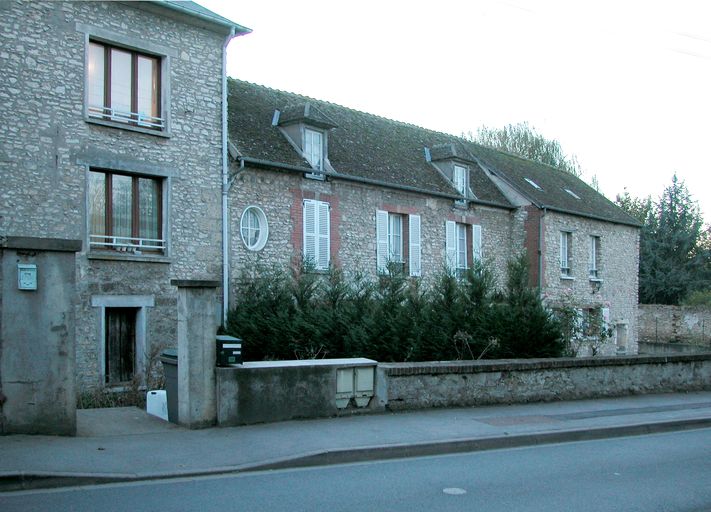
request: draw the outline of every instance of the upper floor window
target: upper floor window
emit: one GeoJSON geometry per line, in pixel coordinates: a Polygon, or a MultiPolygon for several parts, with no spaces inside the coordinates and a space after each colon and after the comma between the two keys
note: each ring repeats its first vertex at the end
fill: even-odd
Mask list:
{"type": "Polygon", "coordinates": [[[163,252],[165,248],[165,241],[163,237],[162,214],[162,180],[154,178],[92,170],[89,174],[88,194],[89,218],[89,240],[91,249],[110,249],[135,253],[150,252],[163,252]]]}
{"type": "Polygon", "coordinates": [[[321,132],[305,128],[304,131],[304,153],[306,158],[314,169],[319,171],[323,171],[323,135],[321,132]]]}
{"type": "Polygon", "coordinates": [[[165,130],[165,121],[161,111],[161,58],[91,40],[88,52],[88,87],[88,117],[156,130],[165,130]]]}
{"type": "Polygon", "coordinates": [[[421,276],[421,270],[420,215],[407,215],[378,210],[376,214],[376,248],[377,268],[379,273],[386,273],[392,269],[392,265],[397,265],[401,271],[406,272],[411,276],[421,276]]]}
{"type": "Polygon", "coordinates": [[[466,197],[466,192],[467,184],[466,186],[467,171],[466,167],[455,165],[453,173],[453,180],[455,187],[460,194],[466,197]]]}
{"type": "Polygon", "coordinates": [[[446,221],[446,264],[449,269],[459,274],[464,272],[473,265],[474,261],[480,261],[482,257],[482,233],[480,225],[472,225],[454,222],[455,221],[446,221]]]}
{"type": "Polygon", "coordinates": [[[589,279],[599,279],[600,246],[600,237],[596,236],[590,236],[589,257],[589,279]]]}
{"type": "Polygon", "coordinates": [[[303,254],[304,260],[308,263],[313,264],[316,270],[324,270],[328,269],[330,262],[330,207],[329,203],[315,200],[305,199],[303,203],[303,235],[304,239],[303,254]]]}
{"type": "Polygon", "coordinates": [[[571,265],[572,261],[572,232],[561,231],[560,236],[560,261],[561,277],[570,277],[572,273],[571,265]]]}

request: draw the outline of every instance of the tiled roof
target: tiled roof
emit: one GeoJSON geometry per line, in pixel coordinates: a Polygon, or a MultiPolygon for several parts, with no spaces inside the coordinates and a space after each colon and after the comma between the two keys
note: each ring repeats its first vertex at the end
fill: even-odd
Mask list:
{"type": "MultiPolygon", "coordinates": [[[[289,106],[309,104],[337,126],[329,132],[328,147],[328,159],[337,173],[397,185],[402,185],[436,193],[458,195],[453,184],[437,171],[425,158],[424,147],[461,141],[456,137],[365,113],[330,103],[237,80],[229,79],[229,119],[230,139],[244,157],[309,168],[309,164],[301,157],[272,123],[275,110],[282,110],[289,106]]],[[[510,204],[496,186],[481,173],[472,173],[472,186],[478,200],[510,208],[510,204]]]]}
{"type": "Polygon", "coordinates": [[[617,223],[639,226],[638,222],[621,209],[579,178],[569,173],[547,165],[531,161],[521,157],[482,146],[473,144],[471,150],[481,163],[500,177],[538,206],[617,223]],[[537,189],[531,182],[538,185],[537,189]]]}
{"type": "Polygon", "coordinates": [[[477,166],[479,162],[538,206],[624,224],[639,225],[630,216],[577,177],[549,166],[479,145],[458,137],[391,120],[330,103],[229,78],[229,121],[230,139],[243,157],[310,169],[309,165],[272,123],[275,110],[282,112],[280,121],[312,117],[336,127],[329,131],[328,158],[337,174],[409,187],[440,194],[457,195],[456,188],[426,158],[425,147],[433,161],[452,158],[470,162],[470,185],[478,201],[510,208],[511,204],[487,175],[477,166]],[[539,185],[539,191],[527,179],[539,185]]]}

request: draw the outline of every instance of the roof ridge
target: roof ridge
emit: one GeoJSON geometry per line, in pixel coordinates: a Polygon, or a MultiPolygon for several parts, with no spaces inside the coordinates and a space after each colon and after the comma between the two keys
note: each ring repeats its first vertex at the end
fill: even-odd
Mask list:
{"type": "Polygon", "coordinates": [[[302,94],[275,88],[253,82],[232,77],[227,79],[263,88],[272,91],[299,97],[304,100],[317,102],[348,110],[352,112],[391,122],[403,126],[416,128],[428,132],[449,137],[452,137],[465,142],[471,142],[461,136],[436,130],[411,123],[394,119],[384,116],[361,110],[330,101],[311,97],[302,94]]]}

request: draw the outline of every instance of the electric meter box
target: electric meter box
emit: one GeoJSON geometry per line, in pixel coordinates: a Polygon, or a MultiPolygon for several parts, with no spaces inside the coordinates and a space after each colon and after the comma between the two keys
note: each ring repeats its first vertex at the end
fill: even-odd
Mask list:
{"type": "Polygon", "coordinates": [[[227,366],[237,364],[242,364],[242,340],[231,336],[223,335],[218,335],[216,338],[217,347],[216,354],[216,366],[227,366]]]}

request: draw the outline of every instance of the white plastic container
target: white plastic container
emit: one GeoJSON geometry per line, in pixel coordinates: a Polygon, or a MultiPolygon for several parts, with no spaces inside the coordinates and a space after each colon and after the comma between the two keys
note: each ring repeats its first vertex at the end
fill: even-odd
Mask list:
{"type": "Polygon", "coordinates": [[[152,390],[147,393],[146,407],[147,413],[158,417],[168,422],[167,398],[166,390],[152,390]]]}

